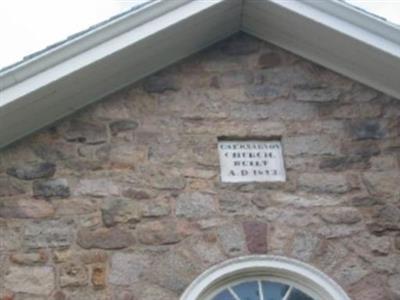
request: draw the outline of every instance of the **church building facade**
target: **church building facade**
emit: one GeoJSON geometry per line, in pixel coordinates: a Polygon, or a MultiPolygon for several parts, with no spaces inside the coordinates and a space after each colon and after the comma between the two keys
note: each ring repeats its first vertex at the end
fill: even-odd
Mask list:
{"type": "Polygon", "coordinates": [[[394,97],[346,77],[270,43],[244,33],[237,33],[213,45],[111,94],[96,102],[0,150],[0,300],[7,300],[263,300],[307,300],[311,299],[344,300],[400,300],[400,101],[394,97]]]}

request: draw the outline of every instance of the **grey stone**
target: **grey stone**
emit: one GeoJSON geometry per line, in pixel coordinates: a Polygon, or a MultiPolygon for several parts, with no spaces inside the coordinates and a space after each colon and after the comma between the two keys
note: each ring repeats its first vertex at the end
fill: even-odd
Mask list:
{"type": "Polygon", "coordinates": [[[318,252],[321,245],[321,241],[319,237],[312,233],[308,232],[304,232],[296,235],[294,239],[291,252],[292,256],[303,261],[307,262],[311,261],[318,252]]]}
{"type": "Polygon", "coordinates": [[[231,113],[234,118],[245,121],[254,120],[267,120],[279,121],[283,120],[290,121],[295,120],[300,121],[304,121],[309,120],[317,116],[317,110],[314,104],[308,103],[302,103],[289,100],[281,99],[278,101],[274,101],[271,103],[267,102],[267,104],[257,104],[257,105],[246,103],[236,103],[232,104],[231,113]]]}
{"type": "Polygon", "coordinates": [[[18,200],[15,199],[11,200],[0,200],[0,218],[33,218],[31,219],[38,218],[45,218],[49,217],[53,215],[55,211],[52,205],[48,202],[44,200],[18,200]]]}
{"type": "Polygon", "coordinates": [[[178,293],[182,293],[183,291],[201,271],[201,267],[195,259],[196,258],[192,256],[186,251],[177,249],[168,252],[160,256],[159,258],[146,273],[146,278],[155,283],[165,288],[178,293]]]}
{"type": "Polygon", "coordinates": [[[375,172],[364,172],[362,177],[363,181],[367,188],[369,192],[372,196],[379,196],[383,197],[396,196],[400,194],[400,184],[399,186],[400,178],[400,172],[396,170],[395,171],[375,172]]]}
{"type": "Polygon", "coordinates": [[[340,152],[339,147],[333,139],[328,136],[324,135],[308,135],[304,136],[300,136],[288,137],[283,139],[283,145],[284,153],[291,156],[306,155],[336,155],[340,152]]]}
{"type": "Polygon", "coordinates": [[[146,166],[148,167],[140,166],[137,169],[137,174],[136,182],[145,186],[149,186],[161,190],[181,190],[186,186],[186,182],[183,176],[176,171],[163,168],[164,167],[153,165],[155,166],[146,166]]]}
{"type": "Polygon", "coordinates": [[[339,194],[348,192],[351,189],[349,185],[345,176],[340,174],[334,174],[316,173],[308,174],[310,173],[305,173],[300,175],[299,180],[299,187],[304,190],[312,192],[327,193],[337,193],[339,194]]]}
{"type": "Polygon", "coordinates": [[[319,167],[323,170],[343,171],[351,169],[365,169],[369,167],[369,160],[368,162],[369,157],[358,155],[354,155],[352,156],[348,156],[329,158],[323,159],[320,164],[319,167]]]}
{"type": "Polygon", "coordinates": [[[126,248],[134,244],[135,241],[133,237],[130,233],[123,231],[117,228],[110,228],[112,229],[105,228],[101,228],[93,230],[87,228],[83,228],[79,230],[77,237],[77,244],[81,247],[85,249],[94,249],[92,248],[110,250],[117,249],[121,249],[126,248]]]}
{"type": "Polygon", "coordinates": [[[222,212],[232,213],[239,214],[245,214],[251,203],[249,197],[244,193],[225,191],[221,193],[219,193],[219,206],[222,212]]]}
{"type": "MultiPolygon", "coordinates": [[[[136,292],[135,296],[137,296],[137,298],[121,298],[120,300],[132,300],[136,299],[147,300],[175,300],[177,299],[177,295],[168,290],[154,284],[142,283],[138,284],[137,288],[133,287],[136,292]]],[[[119,300],[120,299],[118,298],[115,300],[119,300]]]]}
{"type": "Polygon", "coordinates": [[[323,102],[321,103],[334,101],[338,101],[342,91],[338,89],[326,84],[320,83],[308,83],[306,84],[302,84],[294,86],[293,92],[295,97],[297,101],[314,102],[323,102]]]}
{"type": "Polygon", "coordinates": [[[139,221],[141,217],[140,208],[138,203],[133,200],[129,199],[119,198],[110,198],[112,199],[107,199],[101,210],[102,214],[102,218],[104,225],[109,226],[107,227],[113,226],[119,223],[126,223],[133,224],[139,221]]]}
{"type": "Polygon", "coordinates": [[[139,281],[142,276],[144,272],[149,266],[151,262],[149,256],[144,254],[138,253],[115,253],[111,259],[111,269],[108,276],[108,282],[112,284],[117,285],[128,286],[134,283],[139,281]]]}
{"type": "Polygon", "coordinates": [[[24,228],[23,239],[22,239],[24,247],[29,248],[62,248],[69,247],[72,242],[74,235],[73,225],[73,221],[69,220],[42,220],[40,221],[34,221],[26,224],[24,228]]]}
{"type": "Polygon", "coordinates": [[[171,209],[168,199],[160,199],[162,200],[157,200],[149,201],[149,200],[143,203],[141,203],[141,208],[142,216],[145,217],[158,217],[170,215],[171,209]]]}
{"type": "Polygon", "coordinates": [[[356,207],[371,207],[379,203],[379,201],[377,198],[368,196],[357,196],[351,199],[351,201],[352,205],[356,207]]]}
{"type": "Polygon", "coordinates": [[[30,164],[28,164],[20,166],[8,168],[7,170],[7,174],[14,177],[25,180],[29,180],[48,177],[52,177],[54,174],[56,170],[56,165],[52,163],[46,162],[42,163],[30,164]]]}
{"type": "Polygon", "coordinates": [[[14,292],[28,293],[28,294],[48,296],[53,290],[55,286],[55,276],[53,268],[48,266],[40,267],[31,267],[11,266],[8,273],[5,278],[5,287],[10,290],[14,292]]]}
{"type": "Polygon", "coordinates": [[[361,120],[359,121],[354,121],[350,123],[349,128],[352,138],[356,140],[376,139],[380,139],[386,136],[386,132],[382,125],[379,121],[373,120],[361,120]]]}
{"type": "Polygon", "coordinates": [[[245,71],[229,71],[213,79],[213,84],[215,87],[222,88],[226,88],[235,87],[252,83],[254,80],[253,74],[251,72],[245,71]]]}
{"type": "Polygon", "coordinates": [[[364,267],[362,261],[357,258],[353,257],[350,257],[349,259],[342,264],[339,268],[335,270],[335,278],[338,278],[339,282],[345,285],[345,286],[349,286],[357,282],[361,279],[368,274],[368,270],[364,267]]]}
{"type": "Polygon", "coordinates": [[[84,179],[80,180],[74,191],[75,196],[80,196],[80,195],[97,197],[118,196],[120,193],[120,189],[112,180],[104,178],[98,178],[94,179],[84,179]]]}
{"type": "Polygon", "coordinates": [[[198,192],[193,193],[185,193],[179,196],[176,203],[176,215],[181,217],[192,218],[203,218],[215,216],[217,213],[216,201],[211,195],[198,192]]]}
{"type": "Polygon", "coordinates": [[[163,93],[167,91],[178,91],[180,88],[176,80],[173,76],[169,76],[166,74],[162,74],[164,75],[157,74],[159,75],[154,75],[146,79],[145,80],[143,84],[143,88],[146,92],[151,93],[163,93]]]}
{"type": "Polygon", "coordinates": [[[361,214],[357,209],[349,207],[340,207],[338,208],[334,208],[324,209],[320,215],[323,220],[328,223],[335,224],[347,224],[349,225],[354,224],[361,221],[362,218],[361,214]]]}
{"type": "Polygon", "coordinates": [[[70,189],[68,183],[68,181],[64,178],[56,178],[58,179],[40,180],[34,181],[33,186],[33,191],[34,197],[41,198],[54,198],[52,197],[61,198],[68,198],[70,195],[70,189]]]}
{"type": "Polygon", "coordinates": [[[114,135],[118,134],[120,132],[130,131],[134,130],[138,127],[139,123],[133,120],[123,119],[125,120],[118,120],[111,122],[109,126],[110,126],[111,134],[114,135]]]}
{"type": "Polygon", "coordinates": [[[67,141],[82,143],[91,144],[96,144],[105,143],[107,140],[107,130],[105,124],[97,124],[84,121],[80,121],[74,120],[76,121],[70,121],[66,123],[64,127],[60,128],[61,131],[64,137],[67,141]]]}
{"type": "Polygon", "coordinates": [[[217,231],[219,240],[224,251],[227,255],[231,256],[244,255],[247,251],[246,237],[243,228],[241,224],[227,224],[219,227],[217,231]]]}
{"type": "Polygon", "coordinates": [[[268,101],[274,100],[278,98],[285,97],[287,96],[289,92],[286,88],[281,86],[265,85],[257,85],[249,87],[246,91],[246,95],[251,99],[261,100],[268,101]]]}

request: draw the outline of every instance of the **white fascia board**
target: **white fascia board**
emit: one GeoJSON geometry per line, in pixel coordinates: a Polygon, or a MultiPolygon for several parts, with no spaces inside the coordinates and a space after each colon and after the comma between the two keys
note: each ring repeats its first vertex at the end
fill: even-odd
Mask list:
{"type": "Polygon", "coordinates": [[[400,99],[400,31],[397,27],[356,9],[351,6],[339,1],[327,0],[322,1],[306,0],[246,0],[244,6],[242,30],[248,33],[268,41],[353,79],[357,80],[378,90],[400,99]]]}

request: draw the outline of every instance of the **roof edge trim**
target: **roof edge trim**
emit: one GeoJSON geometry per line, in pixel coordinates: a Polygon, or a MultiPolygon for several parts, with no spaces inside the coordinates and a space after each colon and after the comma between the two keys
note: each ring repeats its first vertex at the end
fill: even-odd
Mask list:
{"type": "Polygon", "coordinates": [[[172,1],[152,0],[131,11],[128,11],[99,24],[90,29],[77,34],[70,39],[68,39],[53,48],[46,50],[32,58],[0,71],[0,75],[1,83],[0,90],[3,90],[22,81],[34,76],[39,73],[70,58],[125,32],[129,31],[166,13],[186,4],[192,0],[176,0],[172,1]]]}

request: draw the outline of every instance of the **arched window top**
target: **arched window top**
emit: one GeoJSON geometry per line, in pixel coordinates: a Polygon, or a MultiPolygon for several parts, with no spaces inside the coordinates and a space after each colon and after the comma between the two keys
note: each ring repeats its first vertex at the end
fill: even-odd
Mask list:
{"type": "Polygon", "coordinates": [[[182,296],[180,300],[350,300],[343,290],[332,280],[324,274],[313,267],[296,260],[276,256],[258,255],[256,256],[249,256],[232,259],[211,268],[198,277],[187,289],[182,296]]]}
{"type": "Polygon", "coordinates": [[[230,283],[217,290],[209,296],[210,300],[316,300],[305,292],[291,284],[280,282],[280,280],[276,278],[261,277],[252,279],[248,278],[242,281],[230,283]]]}

